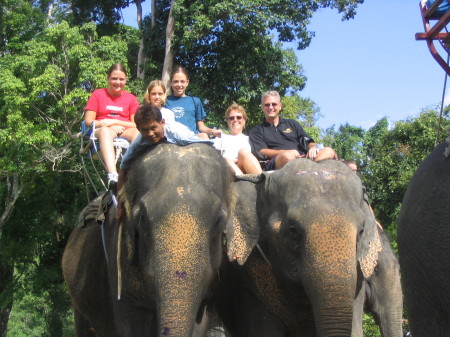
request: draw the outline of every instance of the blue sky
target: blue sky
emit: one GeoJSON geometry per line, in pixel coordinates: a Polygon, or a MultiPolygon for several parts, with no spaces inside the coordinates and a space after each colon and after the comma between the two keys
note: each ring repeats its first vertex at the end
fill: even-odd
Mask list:
{"type": "MultiPolygon", "coordinates": [[[[405,119],[410,116],[416,116],[422,108],[441,102],[445,73],[431,56],[424,41],[415,41],[415,32],[424,32],[419,9],[419,0],[367,0],[358,8],[356,17],[349,21],[341,21],[341,15],[334,10],[324,9],[315,13],[309,27],[316,35],[307,49],[297,52],[298,59],[308,79],[305,89],[299,94],[304,97],[310,97],[320,108],[322,116],[316,124],[324,129],[333,125],[338,126],[347,123],[367,129],[374,125],[376,121],[385,116],[392,122],[405,119]]],[[[131,6],[124,11],[125,24],[135,25],[135,7],[131,6]]],[[[144,15],[149,14],[150,0],[143,2],[144,15]]]]}

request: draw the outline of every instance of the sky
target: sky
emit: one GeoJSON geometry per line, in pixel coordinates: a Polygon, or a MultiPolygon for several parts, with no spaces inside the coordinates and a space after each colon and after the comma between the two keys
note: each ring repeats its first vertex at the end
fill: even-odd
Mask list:
{"type": "MultiPolygon", "coordinates": [[[[309,47],[296,53],[304,72],[308,79],[304,90],[300,92],[301,97],[310,97],[318,106],[322,115],[316,124],[323,129],[333,126],[337,127],[347,123],[367,129],[374,125],[378,120],[386,116],[391,123],[418,115],[422,109],[441,102],[445,73],[430,54],[425,41],[415,41],[415,33],[424,31],[419,8],[419,0],[367,0],[358,6],[355,18],[348,21],[342,21],[338,10],[322,9],[314,14],[308,29],[316,33],[309,47]]],[[[123,11],[125,24],[135,26],[136,9],[133,5],[123,11]]],[[[150,0],[143,2],[144,16],[150,12],[150,0]]],[[[445,103],[450,100],[446,96],[445,103]]]]}

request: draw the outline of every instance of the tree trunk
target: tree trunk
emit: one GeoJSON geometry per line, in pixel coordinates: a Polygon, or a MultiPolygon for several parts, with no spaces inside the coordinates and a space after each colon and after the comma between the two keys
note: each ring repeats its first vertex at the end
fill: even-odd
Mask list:
{"type": "Polygon", "coordinates": [[[137,68],[137,76],[139,79],[144,80],[145,72],[145,55],[144,51],[145,47],[144,42],[144,38],[142,22],[142,8],[141,1],[139,0],[135,0],[135,2],[137,10],[137,22],[139,29],[141,38],[140,39],[140,44],[138,53],[137,68]]]}
{"type": "Polygon", "coordinates": [[[155,0],[151,0],[151,27],[152,29],[156,27],[156,5],[155,0]]]}
{"type": "Polygon", "coordinates": [[[13,209],[16,202],[22,191],[23,187],[24,186],[20,186],[20,181],[18,173],[11,174],[7,174],[6,181],[7,189],[7,193],[5,199],[5,203],[4,210],[0,217],[0,241],[1,243],[2,232],[7,220],[13,209]]]}
{"type": "Polygon", "coordinates": [[[172,47],[172,40],[174,35],[175,27],[175,20],[173,16],[173,8],[177,0],[171,0],[171,4],[168,21],[166,29],[166,36],[165,55],[162,76],[162,82],[165,84],[166,88],[170,88],[170,74],[172,70],[174,57],[172,47]]]}
{"type": "Polygon", "coordinates": [[[49,5],[47,12],[47,25],[49,25],[51,17],[52,17],[53,11],[53,3],[52,1],[49,5]]]}

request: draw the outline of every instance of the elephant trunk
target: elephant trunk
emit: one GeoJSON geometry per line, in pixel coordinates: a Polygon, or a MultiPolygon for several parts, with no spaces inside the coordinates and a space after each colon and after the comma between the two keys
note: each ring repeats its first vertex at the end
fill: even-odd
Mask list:
{"type": "Polygon", "coordinates": [[[353,303],[355,298],[357,283],[356,240],[356,230],[351,226],[343,226],[337,217],[324,223],[314,223],[311,228],[306,238],[305,257],[302,270],[307,271],[302,274],[302,280],[313,308],[317,333],[318,337],[341,336],[351,336],[353,315],[353,303]]]}
{"type": "Polygon", "coordinates": [[[192,335],[197,315],[208,289],[212,276],[209,233],[193,216],[185,213],[181,216],[175,212],[164,222],[159,232],[155,233],[156,285],[158,299],[157,301],[159,336],[167,336],[188,337],[192,335]]]}
{"type": "MultiPolygon", "coordinates": [[[[378,313],[374,314],[376,322],[380,325],[382,336],[397,337],[403,337],[402,324],[402,319],[403,307],[401,302],[397,305],[385,306],[378,308],[378,313]]],[[[397,295],[401,298],[401,294],[397,295]]]]}

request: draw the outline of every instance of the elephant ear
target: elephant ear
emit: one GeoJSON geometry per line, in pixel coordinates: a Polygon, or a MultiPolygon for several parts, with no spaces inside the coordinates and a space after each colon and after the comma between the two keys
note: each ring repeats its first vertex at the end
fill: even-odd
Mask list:
{"type": "MultiPolygon", "coordinates": [[[[256,208],[257,192],[256,183],[248,181],[241,180],[233,183],[233,192],[232,215],[228,220],[226,228],[227,248],[227,254],[230,261],[236,260],[240,265],[244,264],[260,237],[260,228],[256,208]]],[[[264,179],[258,180],[263,181],[264,179]]]]}
{"type": "Polygon", "coordinates": [[[378,227],[374,216],[367,201],[363,201],[363,210],[365,218],[361,229],[357,246],[357,259],[364,277],[369,278],[372,274],[377,264],[378,256],[382,249],[381,241],[378,232],[378,227]]]}

